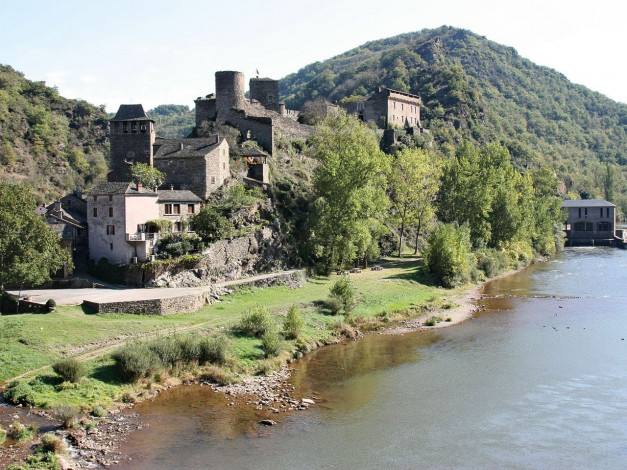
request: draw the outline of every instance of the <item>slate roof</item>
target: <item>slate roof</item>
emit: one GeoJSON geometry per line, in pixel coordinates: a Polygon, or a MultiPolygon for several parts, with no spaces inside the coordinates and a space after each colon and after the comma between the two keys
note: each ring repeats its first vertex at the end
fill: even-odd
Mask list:
{"type": "Polygon", "coordinates": [[[601,207],[615,207],[615,205],[605,200],[595,199],[586,199],[582,200],[564,200],[562,206],[564,208],[570,208],[572,207],[577,208],[582,207],[580,208],[601,207]]]}
{"type": "Polygon", "coordinates": [[[167,158],[202,158],[215,149],[225,138],[214,136],[213,137],[203,138],[166,139],[157,139],[154,145],[154,159],[167,158]],[[181,143],[183,148],[181,149],[181,143]]]}
{"type": "Polygon", "coordinates": [[[158,190],[158,202],[202,202],[202,199],[200,198],[191,191],[187,190],[158,190]]]}
{"type": "Polygon", "coordinates": [[[241,149],[239,152],[241,157],[254,156],[261,156],[259,155],[265,156],[269,156],[267,153],[261,150],[254,148],[248,148],[244,149],[241,149]]]}
{"type": "Polygon", "coordinates": [[[147,116],[141,104],[121,104],[114,118],[111,119],[110,122],[121,121],[130,121],[149,120],[155,122],[147,116]]]}
{"type": "Polygon", "coordinates": [[[89,193],[90,196],[103,195],[128,194],[157,194],[156,192],[148,188],[144,188],[140,191],[138,191],[136,185],[130,182],[102,182],[95,186],[89,193]]]}

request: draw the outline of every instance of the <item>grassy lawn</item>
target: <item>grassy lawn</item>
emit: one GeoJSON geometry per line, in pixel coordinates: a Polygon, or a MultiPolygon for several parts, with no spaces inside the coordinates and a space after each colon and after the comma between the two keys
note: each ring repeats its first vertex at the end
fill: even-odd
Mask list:
{"type": "MultiPolygon", "coordinates": [[[[339,277],[334,275],[329,277],[314,277],[301,288],[277,287],[264,289],[244,288],[224,298],[218,303],[205,306],[196,313],[171,315],[162,317],[118,314],[88,315],[78,306],[59,307],[55,312],[48,314],[25,314],[0,317],[0,381],[50,364],[62,356],[79,354],[81,346],[94,347],[106,345],[106,341],[149,333],[172,334],[176,329],[198,325],[195,335],[218,331],[229,333],[230,351],[237,364],[236,371],[241,373],[252,372],[264,358],[260,339],[232,334],[230,329],[238,323],[243,313],[250,308],[260,305],[269,309],[276,324],[281,326],[283,317],[291,305],[297,305],[306,324],[300,342],[317,343],[328,341],[338,336],[338,326],[344,318],[328,314],[323,303],[329,296],[329,288],[339,277]]],[[[354,325],[359,327],[387,315],[416,315],[424,305],[437,304],[441,296],[450,292],[424,284],[419,261],[387,261],[382,271],[367,270],[349,276],[356,290],[357,305],[352,316],[354,325]]],[[[89,373],[78,386],[62,385],[51,369],[46,369],[34,378],[28,379],[36,395],[37,405],[46,407],[63,402],[109,405],[134,386],[122,384],[114,374],[111,357],[107,354],[87,362],[89,373]]],[[[293,341],[286,344],[286,349],[293,352],[296,347],[293,341]]]]}

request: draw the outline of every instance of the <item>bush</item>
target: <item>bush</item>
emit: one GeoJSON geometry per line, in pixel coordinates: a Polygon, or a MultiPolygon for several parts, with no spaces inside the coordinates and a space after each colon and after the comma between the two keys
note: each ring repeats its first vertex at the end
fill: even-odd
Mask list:
{"type": "Polygon", "coordinates": [[[237,327],[237,330],[242,333],[251,336],[262,337],[272,326],[269,310],[266,307],[258,306],[246,311],[240,321],[237,327]]]}
{"type": "Polygon", "coordinates": [[[105,417],[107,414],[107,410],[104,406],[100,405],[94,405],[91,412],[93,416],[98,417],[105,417]]]}
{"type": "Polygon", "coordinates": [[[188,363],[194,361],[198,361],[200,356],[200,342],[197,338],[190,335],[188,335],[178,339],[179,344],[181,352],[181,358],[183,361],[188,363]]]}
{"type": "Polygon", "coordinates": [[[476,263],[476,267],[485,273],[488,278],[494,277],[508,269],[509,265],[509,258],[506,252],[493,249],[482,249],[475,252],[476,263]]]}
{"type": "Polygon", "coordinates": [[[199,363],[201,364],[210,363],[219,365],[223,365],[227,361],[228,347],[229,347],[228,340],[225,335],[220,335],[220,336],[202,339],[199,344],[199,363]]]}
{"type": "Polygon", "coordinates": [[[77,360],[73,358],[65,358],[56,362],[52,367],[55,373],[62,377],[64,381],[68,381],[74,383],[80,382],[80,379],[86,375],[87,371],[85,367],[82,363],[77,360]]]}
{"type": "Polygon", "coordinates": [[[65,453],[67,449],[65,442],[61,437],[56,435],[52,433],[45,433],[41,438],[41,443],[38,449],[43,452],[51,452],[57,454],[65,453]]]}
{"type": "Polygon", "coordinates": [[[25,425],[20,422],[16,420],[12,424],[12,428],[10,434],[9,434],[11,438],[19,442],[25,442],[30,440],[33,438],[33,434],[36,432],[36,428],[32,425],[25,425]]]}
{"type": "Polygon", "coordinates": [[[4,393],[4,397],[7,402],[17,405],[20,404],[24,406],[34,406],[34,393],[31,387],[28,383],[21,381],[13,381],[7,388],[4,393]]]}
{"type": "Polygon", "coordinates": [[[427,245],[423,253],[423,261],[426,268],[433,276],[437,282],[447,287],[452,287],[469,281],[473,266],[474,258],[471,251],[470,230],[467,225],[460,226],[456,223],[439,225],[429,237],[427,241],[427,245]]]}
{"type": "Polygon", "coordinates": [[[115,362],[116,369],[122,380],[129,381],[136,381],[152,374],[162,368],[162,364],[159,358],[147,345],[139,343],[135,343],[123,347],[114,352],[112,356],[115,362]]]}
{"type": "Polygon", "coordinates": [[[46,303],[46,305],[48,312],[52,312],[55,311],[57,305],[55,300],[53,299],[49,299],[46,303]]]}
{"type": "Polygon", "coordinates": [[[58,419],[62,421],[63,428],[67,429],[71,429],[76,425],[79,412],[78,406],[67,404],[61,405],[53,409],[53,415],[58,419]]]}
{"type": "Polygon", "coordinates": [[[442,321],[442,318],[438,316],[431,316],[425,321],[425,325],[428,326],[434,326],[438,323],[442,321]]]}
{"type": "Polygon", "coordinates": [[[284,334],[287,339],[298,339],[304,327],[305,323],[299,312],[297,305],[292,305],[288,311],[287,316],[283,324],[283,328],[284,334]]]}
{"type": "Polygon", "coordinates": [[[177,339],[173,337],[162,337],[164,338],[159,338],[148,343],[148,348],[158,356],[162,364],[165,365],[173,366],[182,358],[182,350],[181,345],[177,339]]]}
{"type": "Polygon", "coordinates": [[[0,427],[0,445],[2,445],[6,440],[7,435],[7,431],[0,427]]]}
{"type": "Polygon", "coordinates": [[[261,339],[262,343],[261,346],[264,352],[266,357],[270,357],[275,356],[281,351],[282,343],[281,339],[276,328],[270,328],[262,335],[261,339]]]}
{"type": "Polygon", "coordinates": [[[338,300],[346,316],[351,314],[355,306],[355,290],[351,282],[346,275],[344,275],[334,283],[330,290],[330,297],[338,300]]]}
{"type": "Polygon", "coordinates": [[[192,217],[191,221],[195,231],[203,240],[212,241],[218,240],[230,237],[234,230],[234,226],[231,220],[223,216],[216,210],[209,206],[205,206],[196,214],[192,217]]]}

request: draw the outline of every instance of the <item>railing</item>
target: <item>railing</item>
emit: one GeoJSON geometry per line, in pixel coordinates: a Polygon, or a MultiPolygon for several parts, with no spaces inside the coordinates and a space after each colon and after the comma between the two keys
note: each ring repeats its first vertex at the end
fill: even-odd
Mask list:
{"type": "Polygon", "coordinates": [[[136,233],[127,233],[126,236],[126,241],[131,242],[139,241],[154,240],[155,238],[155,234],[153,233],[138,232],[136,233]]]}

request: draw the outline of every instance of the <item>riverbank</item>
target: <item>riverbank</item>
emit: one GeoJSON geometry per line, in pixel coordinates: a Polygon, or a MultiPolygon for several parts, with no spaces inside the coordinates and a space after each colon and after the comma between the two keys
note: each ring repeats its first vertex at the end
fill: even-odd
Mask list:
{"type": "MultiPolygon", "coordinates": [[[[355,312],[352,323],[338,322],[337,318],[319,311],[318,303],[325,298],[328,286],[335,276],[325,280],[313,278],[307,289],[272,289],[239,294],[224,302],[231,305],[220,305],[226,312],[217,318],[226,319],[228,311],[229,322],[215,323],[215,312],[211,324],[198,329],[205,333],[226,328],[238,318],[233,307],[238,303],[240,312],[247,305],[254,305],[250,298],[263,295],[263,300],[278,316],[279,322],[285,313],[284,308],[296,299],[308,323],[307,339],[299,347],[273,361],[275,367],[280,363],[288,363],[280,371],[262,376],[253,376],[255,369],[249,369],[242,380],[226,386],[210,385],[218,392],[244,400],[246,405],[272,413],[306,409],[316,398],[296,396],[289,385],[289,362],[321,346],[360,337],[359,329],[372,330],[378,334],[399,334],[422,329],[439,328],[459,323],[471,317],[476,307],[480,286],[473,286],[451,291],[428,287],[419,282],[418,263],[413,259],[388,264],[383,272],[368,271],[351,277],[356,286],[361,302],[355,312]],[[426,322],[434,316],[443,319],[432,326],[426,326],[426,322]]],[[[120,434],[129,434],[143,426],[126,411],[120,411],[133,404],[116,405],[118,409],[110,419],[87,418],[95,423],[95,429],[89,432],[82,427],[62,433],[72,445],[72,454],[81,466],[95,465],[107,466],[120,458],[111,442],[121,442],[120,434]],[[124,426],[119,426],[118,416],[123,416],[124,426]]],[[[163,391],[182,384],[202,383],[197,374],[192,371],[180,377],[171,377],[162,383],[150,380],[131,391],[129,401],[137,402],[151,399],[163,391]]],[[[244,338],[241,343],[232,345],[237,354],[256,354],[258,346],[244,338]]],[[[195,318],[196,322],[208,319],[200,313],[201,318],[195,318]]],[[[62,392],[47,393],[58,398],[62,392]]],[[[117,393],[112,388],[107,393],[117,393]]],[[[102,360],[98,367],[103,368],[102,360]]]]}

